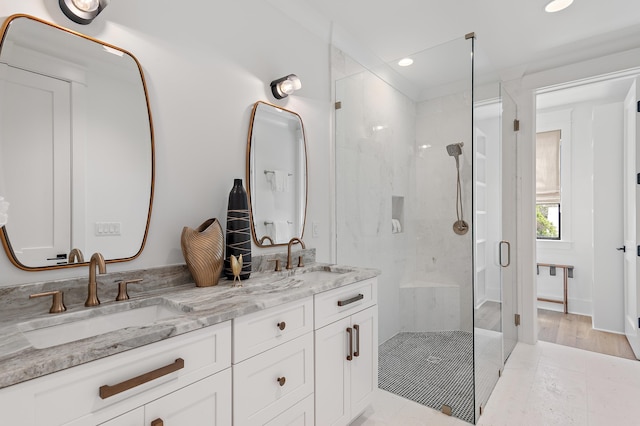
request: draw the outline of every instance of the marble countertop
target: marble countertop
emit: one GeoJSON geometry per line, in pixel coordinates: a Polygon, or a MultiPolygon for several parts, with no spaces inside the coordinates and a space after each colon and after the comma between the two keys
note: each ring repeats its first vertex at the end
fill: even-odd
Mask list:
{"type": "Polygon", "coordinates": [[[86,308],[82,305],[68,307],[66,312],[59,314],[32,313],[15,310],[8,314],[0,312],[0,388],[2,388],[158,341],[291,301],[298,300],[328,290],[344,286],[379,275],[379,270],[316,263],[304,267],[282,272],[254,272],[249,279],[242,281],[243,287],[233,287],[231,281],[222,278],[217,286],[200,288],[191,283],[156,289],[151,287],[127,301],[102,303],[99,307],[86,308]],[[76,318],[87,319],[98,316],[155,304],[161,305],[180,312],[176,316],[139,327],[129,327],[60,345],[38,349],[32,346],[23,333],[27,330],[64,323],[76,318]],[[335,273],[306,275],[316,271],[330,271],[335,273]]]}

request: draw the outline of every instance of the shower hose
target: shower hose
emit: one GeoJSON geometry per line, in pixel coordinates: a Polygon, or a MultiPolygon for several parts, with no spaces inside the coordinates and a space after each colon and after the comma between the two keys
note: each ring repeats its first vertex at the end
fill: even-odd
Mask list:
{"type": "Polygon", "coordinates": [[[460,221],[464,221],[463,214],[462,196],[461,191],[461,183],[460,174],[459,159],[457,155],[455,158],[456,163],[457,175],[456,201],[456,211],[458,223],[460,223],[460,221]]]}

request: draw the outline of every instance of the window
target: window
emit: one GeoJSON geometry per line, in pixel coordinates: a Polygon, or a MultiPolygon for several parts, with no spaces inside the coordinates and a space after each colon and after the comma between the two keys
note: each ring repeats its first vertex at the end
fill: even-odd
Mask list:
{"type": "Polygon", "coordinates": [[[537,239],[561,240],[561,177],[560,165],[561,147],[561,130],[553,130],[536,134],[536,203],[537,239]]]}

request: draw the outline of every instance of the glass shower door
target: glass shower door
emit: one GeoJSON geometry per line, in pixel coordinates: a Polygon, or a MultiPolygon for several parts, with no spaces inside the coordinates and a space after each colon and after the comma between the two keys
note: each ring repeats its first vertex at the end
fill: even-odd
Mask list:
{"type": "Polygon", "coordinates": [[[517,188],[517,107],[515,101],[502,86],[501,89],[502,117],[501,135],[502,143],[502,241],[506,241],[500,246],[507,251],[501,253],[503,259],[501,267],[502,286],[503,360],[505,362],[515,347],[518,339],[518,332],[516,322],[517,303],[516,270],[516,250],[517,242],[516,238],[517,222],[516,194],[517,188]]]}

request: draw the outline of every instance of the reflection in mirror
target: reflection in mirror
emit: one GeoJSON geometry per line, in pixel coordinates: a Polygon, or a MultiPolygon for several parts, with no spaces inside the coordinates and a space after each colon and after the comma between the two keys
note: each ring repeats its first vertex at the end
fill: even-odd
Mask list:
{"type": "Polygon", "coordinates": [[[3,24],[0,51],[0,195],[11,203],[11,219],[0,235],[4,246],[13,264],[24,270],[37,270],[80,265],[95,252],[101,252],[109,262],[130,260],[140,255],[146,239],[153,195],[154,160],[153,133],[146,88],[140,64],[132,55],[121,49],[26,15],[13,15],[3,24]]]}
{"type": "Polygon", "coordinates": [[[247,165],[247,189],[251,207],[253,241],[260,247],[286,244],[293,237],[302,238],[306,214],[307,190],[307,164],[305,135],[302,120],[298,114],[264,102],[259,101],[254,104],[248,136],[247,165]]]}

